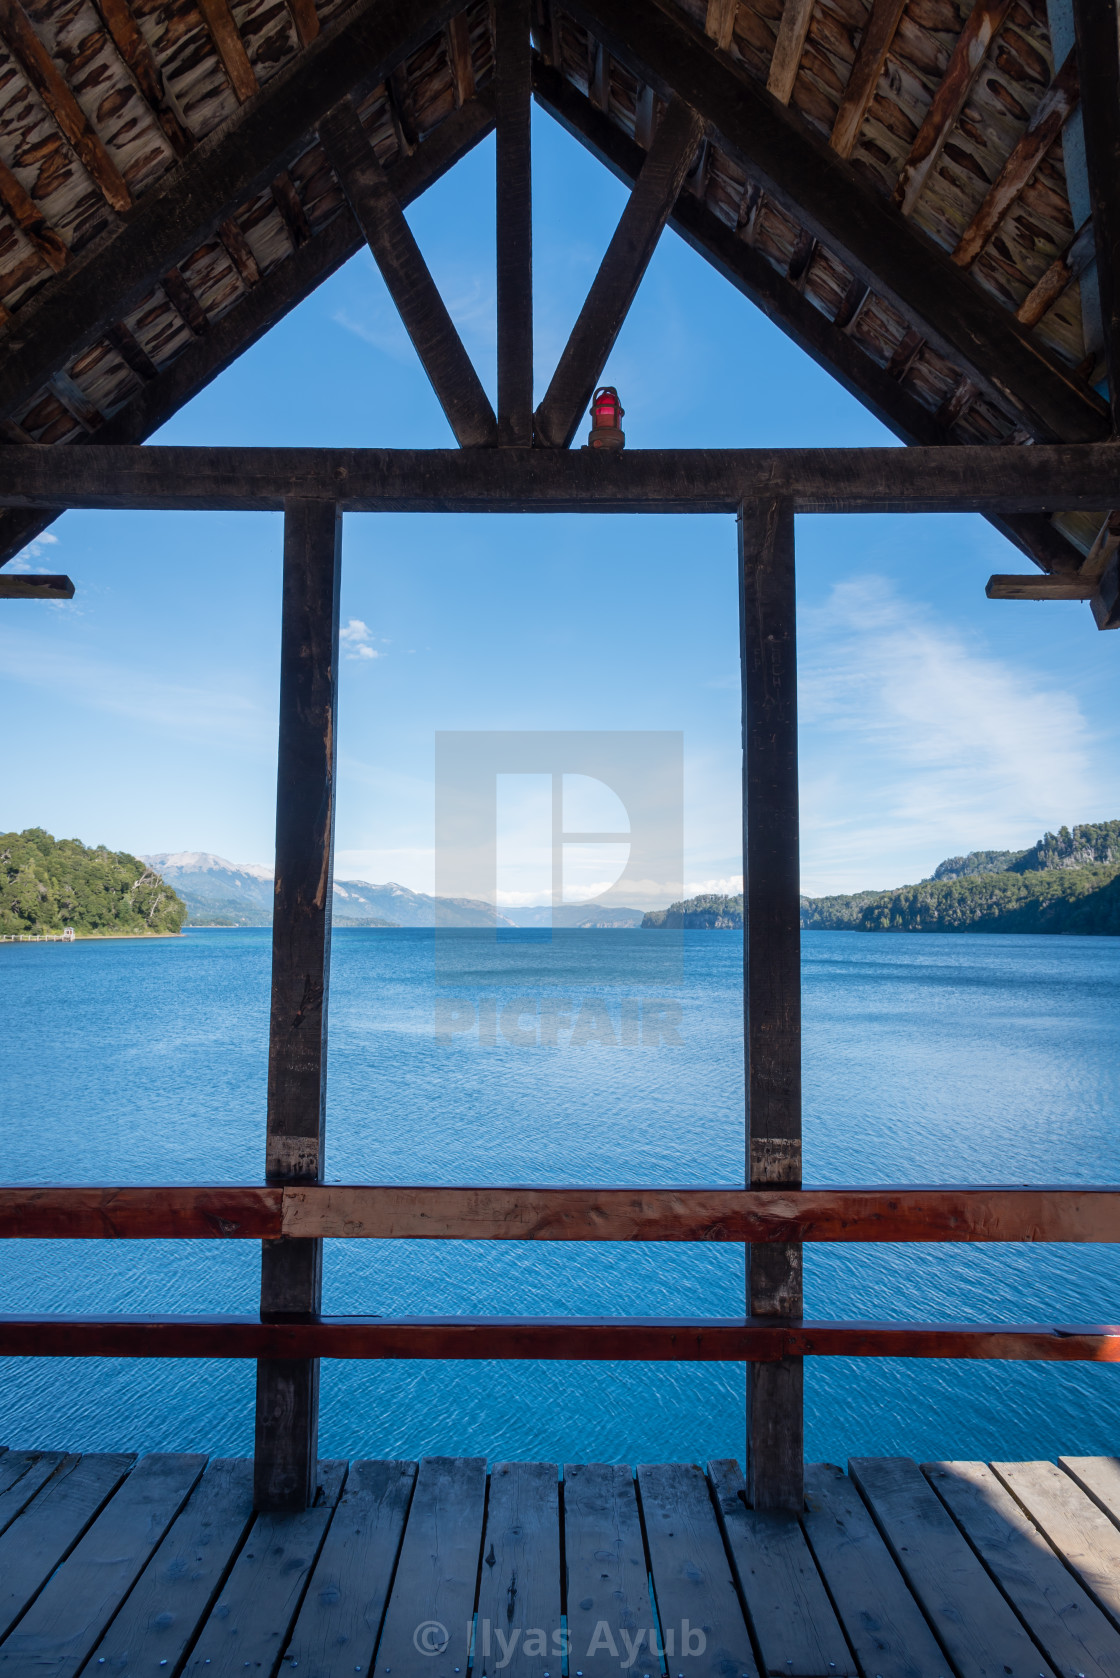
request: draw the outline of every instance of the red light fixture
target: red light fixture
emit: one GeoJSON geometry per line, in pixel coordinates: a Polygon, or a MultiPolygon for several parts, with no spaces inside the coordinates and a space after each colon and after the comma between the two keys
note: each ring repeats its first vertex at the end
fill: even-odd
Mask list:
{"type": "Polygon", "coordinates": [[[622,450],[625,443],[625,435],[621,428],[621,421],[624,414],[616,389],[608,386],[598,388],[593,397],[591,407],[592,426],[588,440],[588,446],[594,449],[622,450]]]}

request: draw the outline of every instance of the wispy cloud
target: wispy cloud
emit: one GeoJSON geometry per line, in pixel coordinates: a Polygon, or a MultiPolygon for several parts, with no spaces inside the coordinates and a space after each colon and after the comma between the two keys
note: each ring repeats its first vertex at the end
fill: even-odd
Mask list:
{"type": "Polygon", "coordinates": [[[340,641],[344,649],[344,656],[348,659],[373,660],[383,655],[372,645],[373,637],[367,625],[361,619],[351,618],[340,631],[340,641]]]}
{"type": "Polygon", "coordinates": [[[14,557],[5,569],[10,573],[29,574],[46,574],[50,568],[34,563],[43,555],[45,548],[58,544],[59,537],[47,532],[37,537],[14,557]]]}
{"type": "Polygon", "coordinates": [[[884,579],[868,576],[837,584],[824,604],[801,614],[802,872],[806,891],[893,885],[921,878],[944,856],[976,848],[1026,845],[1050,825],[1101,816],[1101,780],[1093,763],[1093,737],[1075,697],[1023,666],[1008,663],[925,607],[901,598],[884,579]]]}

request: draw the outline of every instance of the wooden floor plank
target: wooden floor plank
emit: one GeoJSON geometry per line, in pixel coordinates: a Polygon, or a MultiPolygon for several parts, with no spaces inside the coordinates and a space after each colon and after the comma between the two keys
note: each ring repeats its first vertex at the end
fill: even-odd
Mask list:
{"type": "Polygon", "coordinates": [[[565,1540],[567,1625],[570,1642],[568,1672],[582,1671],[585,1678],[619,1678],[621,1654],[625,1652],[624,1632],[634,1641],[640,1628],[647,1628],[643,1649],[649,1653],[648,1636],[652,1621],[644,1546],[634,1481],[630,1469],[620,1465],[565,1465],[563,1489],[563,1520],[565,1540]],[[611,1654],[612,1641],[619,1653],[611,1654]],[[605,1626],[609,1638],[598,1628],[605,1626]]]}
{"type": "Polygon", "coordinates": [[[857,1678],[858,1671],[797,1517],[789,1512],[747,1509],[745,1498],[745,1480],[737,1461],[719,1460],[708,1464],[708,1476],[720,1525],[765,1673],[793,1678],[857,1678]]]}
{"type": "Polygon", "coordinates": [[[252,1463],[246,1459],[216,1459],[210,1463],[176,1520],[94,1652],[89,1668],[91,1673],[103,1663],[107,1672],[119,1674],[162,1674],[164,1660],[168,1671],[176,1671],[204,1620],[253,1517],[252,1498],[252,1463]]]}
{"type": "Polygon", "coordinates": [[[804,1529],[850,1642],[865,1673],[878,1678],[948,1678],[950,1668],[922,1612],[906,1584],[868,1510],[849,1478],[835,1464],[806,1465],[806,1512],[803,1518],[804,1529]]]}
{"type": "Polygon", "coordinates": [[[1120,1457],[1072,1457],[1062,1456],[1058,1458],[1060,1468],[1076,1481],[1097,1506],[1116,1524],[1120,1525],[1120,1457]]]}
{"type": "Polygon", "coordinates": [[[758,1678],[745,1619],[705,1478],[695,1464],[639,1465],[638,1484],[667,1669],[686,1678],[758,1678]]]}
{"type": "Polygon", "coordinates": [[[358,1461],[351,1465],[342,1497],[323,1544],[284,1657],[286,1665],[298,1666],[302,1678],[334,1678],[370,1672],[417,1475],[417,1464],[403,1461],[358,1461]]]}
{"type": "Polygon", "coordinates": [[[142,1457],[0,1647],[0,1674],[14,1678],[33,1672],[39,1678],[76,1678],[112,1617],[178,1513],[205,1467],[204,1455],[152,1454],[142,1457]]]}
{"type": "Polygon", "coordinates": [[[198,1678],[244,1678],[245,1669],[270,1675],[275,1671],[288,1640],[310,1576],[342,1490],[347,1468],[346,1462],[321,1462],[318,1466],[322,1500],[310,1509],[296,1512],[271,1512],[258,1515],[187,1660],[184,1672],[198,1678]]]}
{"type": "Polygon", "coordinates": [[[500,1670],[506,1678],[539,1678],[558,1667],[561,1654],[560,1537],[558,1473],[556,1464],[538,1463],[494,1463],[491,1473],[482,1552],[475,1644],[475,1666],[486,1678],[500,1670]]]}
{"type": "Polygon", "coordinates": [[[849,1472],[869,1506],[913,1594],[917,1597],[961,1678],[1054,1678],[1046,1662],[913,1460],[907,1458],[863,1459],[851,1460],[849,1472]]]}
{"type": "Polygon", "coordinates": [[[81,1460],[77,1454],[68,1455],[61,1452],[9,1451],[0,1460],[0,1534],[4,1531],[51,1479],[59,1480],[81,1460]]]}
{"type": "Polygon", "coordinates": [[[1068,1474],[1051,1462],[1006,1463],[992,1462],[992,1469],[1038,1526],[1113,1624],[1120,1629],[1120,1530],[1068,1474]]]}
{"type": "Polygon", "coordinates": [[[1027,1515],[988,1466],[982,1463],[954,1462],[923,1465],[923,1471],[1058,1673],[1097,1678],[1120,1678],[1120,1636],[1086,1594],[1027,1515]]]}
{"type": "Polygon", "coordinates": [[[426,1458],[420,1465],[377,1656],[378,1678],[387,1672],[405,1678],[420,1667],[414,1635],[419,1627],[431,1627],[432,1654],[443,1652],[447,1658],[437,1663],[425,1657],[422,1668],[434,1678],[444,1678],[458,1666],[466,1673],[475,1600],[486,1493],[486,1458],[426,1458]],[[443,1627],[448,1639],[441,1652],[438,1627],[443,1627]]]}
{"type": "Polygon", "coordinates": [[[90,1454],[82,1457],[61,1479],[50,1481],[22,1516],[0,1537],[0,1639],[6,1635],[130,1469],[135,1459],[129,1455],[90,1454]]]}

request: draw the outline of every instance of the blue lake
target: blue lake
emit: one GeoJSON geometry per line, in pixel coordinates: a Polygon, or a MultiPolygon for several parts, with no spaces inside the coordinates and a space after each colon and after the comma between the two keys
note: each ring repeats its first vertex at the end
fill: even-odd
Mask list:
{"type": "MultiPolygon", "coordinates": [[[[433,933],[349,929],[336,932],[332,970],[327,1177],[336,1181],[669,1183],[742,1182],[741,937],[728,931],[685,934],[671,1011],[643,1045],[612,963],[660,934],[592,933],[605,966],[597,995],[610,1017],[586,1015],[585,1044],[531,1046],[525,1017],[520,1041],[465,1030],[437,982],[433,933]]],[[[818,933],[804,937],[805,1177],[810,1183],[1120,1182],[1120,1061],[1115,1046],[1120,986],[1120,939],[818,933]]],[[[257,1180],[262,1170],[270,949],[267,931],[197,930],[177,940],[0,946],[5,1006],[0,1065],[7,1176],[14,1182],[228,1182],[257,1180]]],[[[559,1461],[743,1458],[744,1369],[737,1365],[323,1363],[321,1453],[342,1456],[466,1454],[559,1461]]],[[[1120,1429],[1120,1366],[822,1360],[807,1363],[806,1455],[843,1462],[849,1454],[1022,1458],[1116,1452],[1120,1429]]],[[[725,1315],[743,1310],[743,1252],[724,1246],[337,1242],[327,1244],[325,1310],[334,1313],[725,1315]]],[[[1120,1274],[1114,1247],[816,1246],[806,1249],[806,1314],[827,1317],[1118,1322],[1120,1274]]],[[[28,1360],[3,1364],[3,1443],[71,1448],[252,1450],[253,1367],[247,1363],[28,1360]]],[[[0,1254],[0,1311],[256,1311],[259,1253],[255,1242],[7,1243],[0,1254]]],[[[506,997],[531,989],[542,952],[530,940],[510,947],[506,997]]],[[[463,984],[493,985],[492,944],[459,947],[463,984]]]]}

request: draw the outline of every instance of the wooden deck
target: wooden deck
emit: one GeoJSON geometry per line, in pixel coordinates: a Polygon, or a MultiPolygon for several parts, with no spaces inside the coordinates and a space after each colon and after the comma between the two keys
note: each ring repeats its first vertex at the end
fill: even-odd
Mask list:
{"type": "Polygon", "coordinates": [[[925,1464],[895,1457],[809,1467],[803,1517],[748,1511],[737,1464],[611,1466],[516,1463],[487,1465],[482,1458],[321,1463],[319,1502],[305,1513],[253,1515],[251,1462],[182,1455],[78,1455],[10,1450],[0,1454],[0,1678],[138,1673],[164,1678],[299,1672],[299,1678],[373,1673],[399,1678],[508,1674],[510,1678],[597,1678],[618,1673],[723,1678],[1120,1678],[1120,1458],[1065,1458],[1054,1462],[925,1464]]]}

